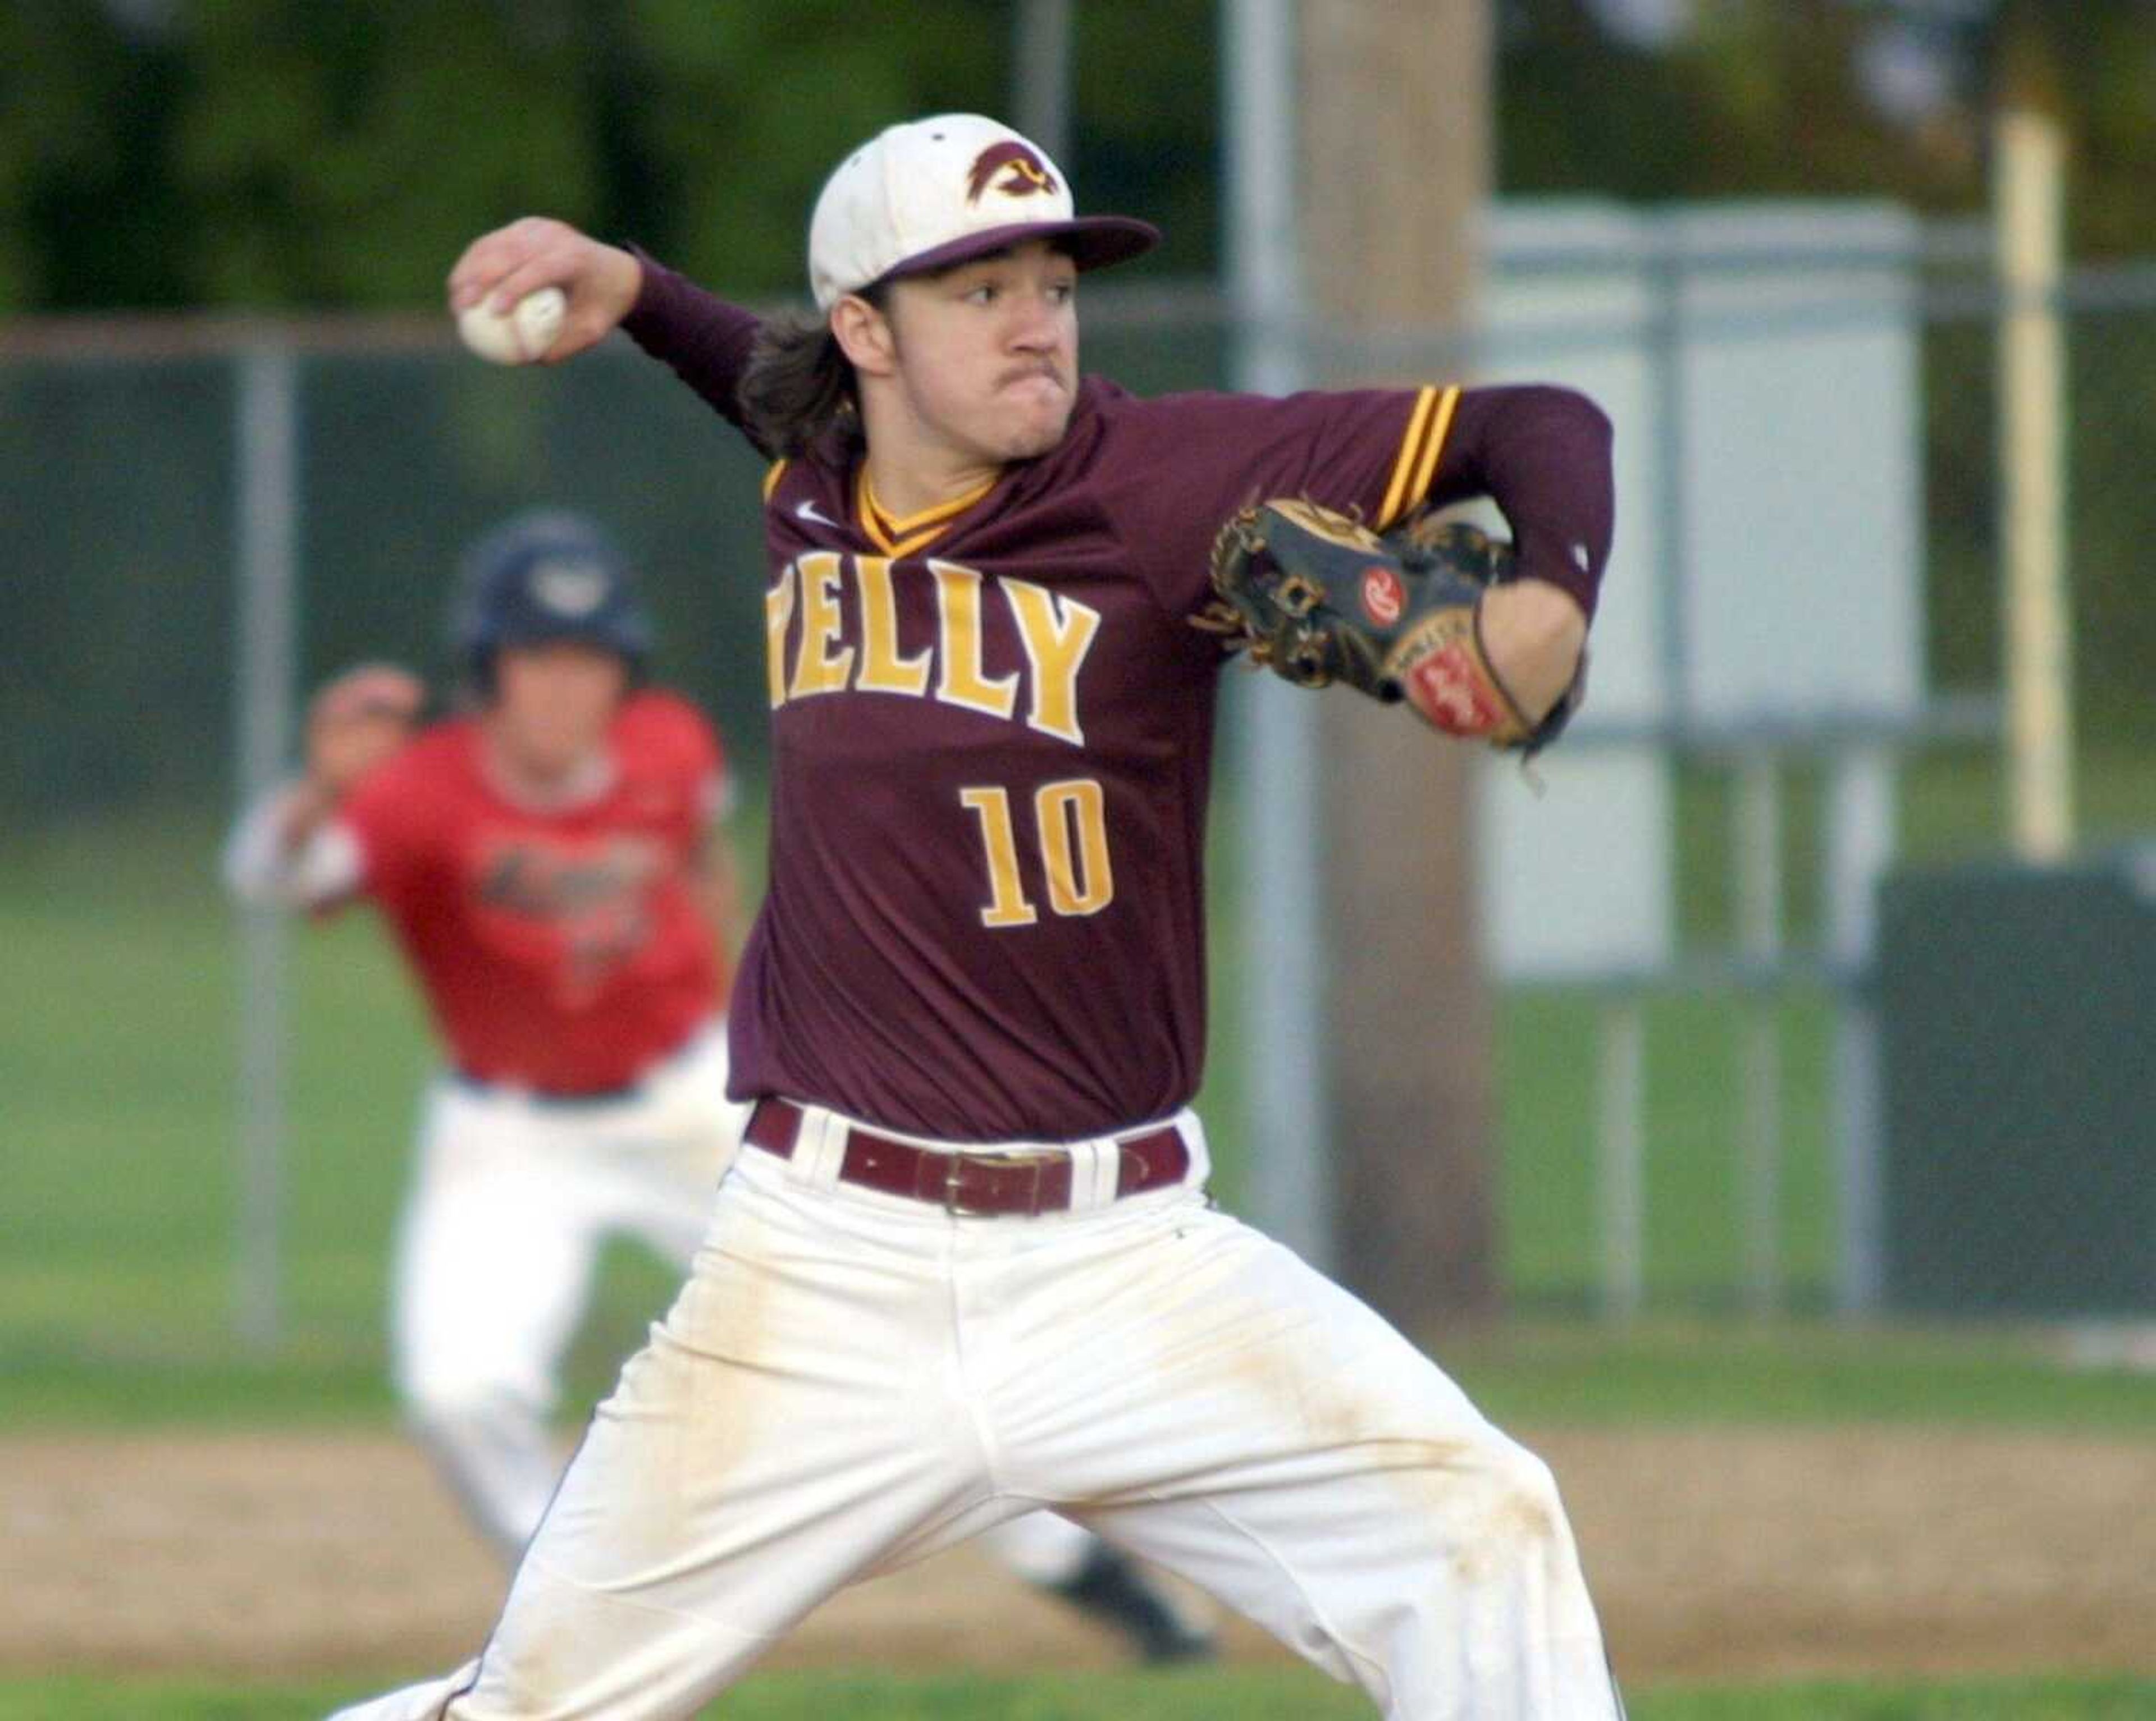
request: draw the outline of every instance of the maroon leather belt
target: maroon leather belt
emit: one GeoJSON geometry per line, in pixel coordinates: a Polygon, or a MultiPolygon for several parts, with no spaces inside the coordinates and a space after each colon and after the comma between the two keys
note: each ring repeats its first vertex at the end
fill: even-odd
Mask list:
{"type": "MultiPolygon", "coordinates": [[[[1072,1203],[1073,1160],[1057,1149],[1012,1154],[948,1151],[921,1148],[850,1125],[839,1173],[839,1180],[889,1194],[927,1201],[962,1215],[1030,1215],[1068,1210],[1072,1203]]],[[[1121,1140],[1115,1197],[1120,1199],[1180,1182],[1189,1170],[1189,1155],[1178,1130],[1168,1126],[1121,1140]]],[[[791,1158],[803,1114],[798,1105],[767,1096],[757,1101],[744,1135],[747,1142],[781,1158],[791,1158]]]]}

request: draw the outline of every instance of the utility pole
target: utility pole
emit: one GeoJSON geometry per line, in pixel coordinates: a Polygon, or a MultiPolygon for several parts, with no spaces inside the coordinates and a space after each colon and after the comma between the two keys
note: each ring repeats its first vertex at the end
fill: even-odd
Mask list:
{"type": "MultiPolygon", "coordinates": [[[[1327,842],[1330,1020],[1337,1275],[1409,1331],[1442,1316],[1489,1309],[1498,1298],[1491,1000],[1476,940],[1472,848],[1476,749],[1440,736],[1408,712],[1336,690],[1320,698],[1320,780],[1309,786],[1327,842]]],[[[1452,381],[1466,356],[1464,339],[1431,343],[1419,375],[1358,346],[1404,330],[1463,335],[1477,267],[1472,233],[1491,188],[1493,31],[1490,0],[1306,0],[1302,13],[1304,270],[1319,382],[1327,386],[1452,381]]]]}

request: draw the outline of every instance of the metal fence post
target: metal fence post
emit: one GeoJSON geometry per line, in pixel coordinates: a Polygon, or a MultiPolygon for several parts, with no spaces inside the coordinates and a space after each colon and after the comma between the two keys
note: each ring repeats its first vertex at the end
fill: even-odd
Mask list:
{"type": "MultiPolygon", "coordinates": [[[[1256,818],[1251,807],[1242,822],[1240,859],[1246,875],[1242,927],[1248,947],[1247,1043],[1266,1050],[1248,1068],[1247,1122],[1252,1145],[1254,1214],[1266,1230],[1323,1271],[1333,1265],[1333,1216],[1324,1169],[1327,1155],[1322,964],[1313,918],[1280,914],[1280,906],[1320,900],[1319,833],[1306,822],[1256,818]],[[1291,938],[1276,936],[1284,924],[1297,929],[1291,938]]],[[[1235,0],[1222,13],[1231,228],[1229,293],[1237,327],[1235,386],[1259,392],[1287,393],[1301,384],[1304,372],[1296,243],[1296,139],[1292,100],[1296,10],[1289,0],[1235,0]]],[[[1234,728],[1238,781],[1313,783],[1320,767],[1312,702],[1272,678],[1241,678],[1234,728]]]]}
{"type": "MultiPolygon", "coordinates": [[[[1783,1294],[1780,1242],[1782,1147],[1780,1004],[1775,996],[1754,995],[1743,1006],[1741,1044],[1743,1114],[1739,1186],[1744,1301],[1754,1314],[1778,1310],[1783,1294]]],[[[1782,834],[1779,773],[1774,752],[1764,747],[1748,750],[1738,766],[1732,843],[1740,950],[1747,961],[1770,970],[1782,958],[1782,834]]]]}
{"type": "Polygon", "coordinates": [[[1609,1004],[1602,1013],[1597,1105],[1599,1156],[1598,1206],[1602,1241],[1599,1308],[1604,1319],[1623,1323],[1635,1317],[1644,1304],[1645,1038],[1643,1002],[1635,995],[1609,1004]]]}
{"type": "MultiPolygon", "coordinates": [[[[238,359],[236,410],[238,552],[235,563],[238,669],[234,736],[239,790],[244,802],[273,788],[286,772],[296,651],[297,365],[290,346],[273,337],[250,346],[238,359]]],[[[251,909],[242,913],[239,1019],[238,1232],[234,1273],[234,1318],[243,1339],[258,1348],[273,1347],[280,1338],[286,1023],[285,916],[274,909],[251,909]]]]}
{"type": "Polygon", "coordinates": [[[1876,885],[1892,863],[1898,838],[1898,762],[1891,745],[1877,742],[1847,747],[1835,756],[1828,790],[1828,854],[1825,908],[1828,955],[1838,982],[1830,1087],[1840,1234],[1834,1298],[1843,1314],[1859,1314],[1876,1306],[1884,1286],[1882,1092],[1878,1022],[1868,988],[1876,939],[1876,885]]]}

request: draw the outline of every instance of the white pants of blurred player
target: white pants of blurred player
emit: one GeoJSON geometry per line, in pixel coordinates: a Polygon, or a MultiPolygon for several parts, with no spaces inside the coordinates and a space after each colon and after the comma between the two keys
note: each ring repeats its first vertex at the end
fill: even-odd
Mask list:
{"type": "MultiPolygon", "coordinates": [[[[725,1027],[711,1025],[621,1097],[569,1103],[445,1076],[428,1090],[418,1140],[416,1173],[399,1227],[391,1324],[396,1386],[413,1427],[483,1532],[511,1560],[521,1554],[543,1514],[563,1465],[549,1430],[563,1353],[586,1308],[601,1247],[612,1236],[632,1237],[685,1271],[711,1221],[715,1188],[738,1149],[747,1109],[727,1101],[725,1027]]],[[[1066,1583],[1085,1565],[1091,1539],[1075,1525],[1043,1513],[998,1528],[986,1546],[1019,1576],[1043,1586],[1066,1583]]]]}
{"type": "Polygon", "coordinates": [[[1608,1721],[1620,1713],[1567,1520],[1548,1467],[1485,1420],[1452,1381],[1373,1312],[1274,1242],[1209,1206],[1204,1144],[1194,1116],[1178,1119],[1195,1163],[1184,1185],[1114,1201],[1112,1170],[1072,1211],[1028,1217],[971,1217],[836,1181],[844,1121],[809,1108],[791,1159],[745,1148],[722,1186],[711,1227],[680,1298],[600,1410],[516,1577],[503,1616],[480,1660],[452,1675],[346,1711],[341,1721],[631,1721],[691,1716],[824,1598],[850,1580],[904,1565],[1036,1506],[1054,1506],[1213,1593],[1335,1677],[1360,1684],[1387,1716],[1430,1721],[1608,1721]]]}

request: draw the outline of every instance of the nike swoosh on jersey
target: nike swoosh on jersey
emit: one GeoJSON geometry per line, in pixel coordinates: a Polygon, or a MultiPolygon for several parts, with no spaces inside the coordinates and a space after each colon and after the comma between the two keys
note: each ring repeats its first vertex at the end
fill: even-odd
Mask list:
{"type": "Polygon", "coordinates": [[[798,518],[836,530],[839,524],[821,513],[813,501],[803,501],[798,505],[794,511],[798,518]]]}

